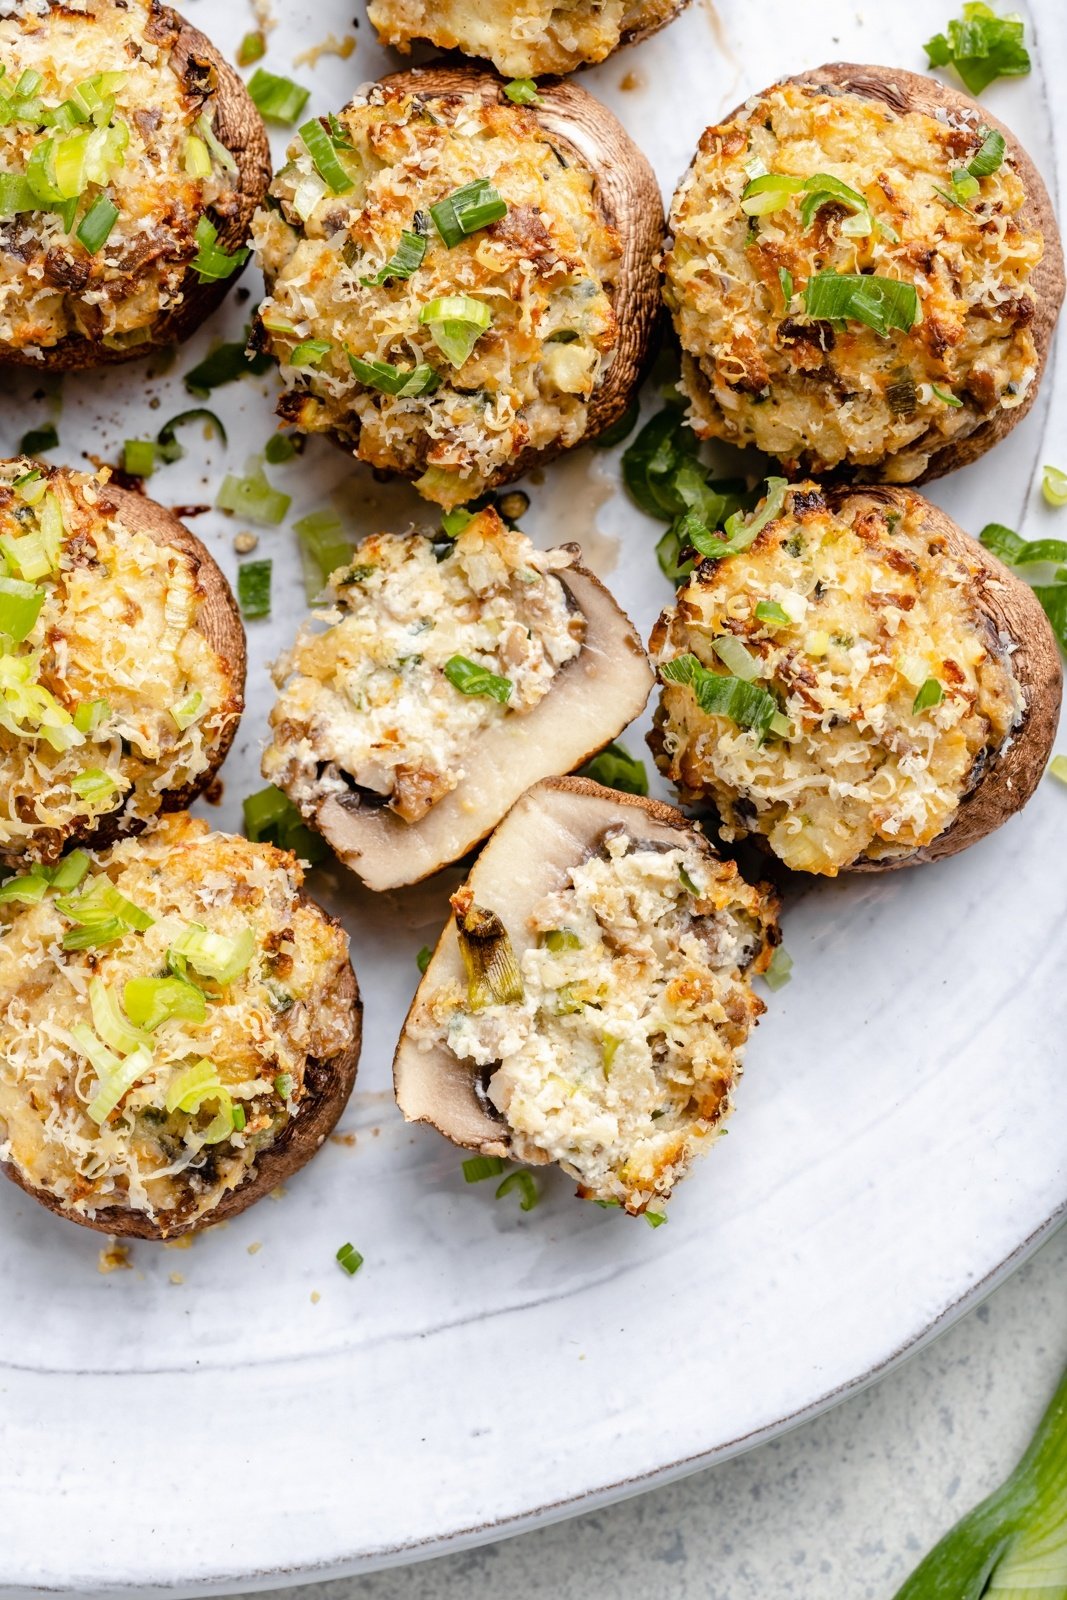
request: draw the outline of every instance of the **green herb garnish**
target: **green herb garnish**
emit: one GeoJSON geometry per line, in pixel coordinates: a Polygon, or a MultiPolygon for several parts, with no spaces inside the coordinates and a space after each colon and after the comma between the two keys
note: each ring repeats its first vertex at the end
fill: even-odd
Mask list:
{"type": "Polygon", "coordinates": [[[630,753],[622,743],[613,742],[578,770],[578,774],[620,792],[646,796],[649,791],[648,779],[644,762],[630,753]]]}

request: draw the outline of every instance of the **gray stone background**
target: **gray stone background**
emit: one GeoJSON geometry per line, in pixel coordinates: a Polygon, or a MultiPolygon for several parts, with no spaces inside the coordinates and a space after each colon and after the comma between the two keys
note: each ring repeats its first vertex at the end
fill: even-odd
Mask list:
{"type": "Polygon", "coordinates": [[[942,1532],[1005,1476],[1023,1449],[1067,1362],[1067,1227],[959,1324],[877,1384],[819,1419],[732,1461],[624,1503],[490,1546],[360,1578],[318,1584],[299,1591],[302,1600],[632,1600],[875,1600],[891,1600],[902,1580],[942,1532]]]}

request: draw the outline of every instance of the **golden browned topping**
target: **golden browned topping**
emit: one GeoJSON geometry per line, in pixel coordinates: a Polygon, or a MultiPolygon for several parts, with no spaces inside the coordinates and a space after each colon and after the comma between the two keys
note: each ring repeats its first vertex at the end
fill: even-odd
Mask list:
{"type": "Polygon", "coordinates": [[[181,20],[149,0],[82,0],[48,8],[21,7],[0,20],[0,61],[6,70],[0,88],[11,101],[11,113],[0,126],[0,181],[8,187],[0,227],[0,345],[19,351],[47,350],[71,336],[92,339],[113,350],[127,349],[145,341],[156,318],[180,305],[189,262],[197,252],[196,227],[209,207],[220,219],[233,210],[235,179],[231,156],[212,144],[216,70],[207,62],[172,58],[181,20]]]}
{"type": "Polygon", "coordinates": [[[195,555],[125,526],[104,479],[20,459],[0,465],[0,547],[6,575],[0,583],[0,857],[54,860],[68,835],[87,832],[98,818],[120,812],[127,821],[150,819],[159,809],[165,792],[185,789],[208,770],[241,711],[241,685],[199,627],[205,599],[195,555]]]}
{"type": "Polygon", "coordinates": [[[48,893],[34,905],[0,904],[0,1156],[24,1181],[82,1217],[113,1207],[145,1213],[165,1230],[209,1213],[225,1194],[249,1179],[257,1159],[280,1139],[306,1106],[308,1062],[329,1062],[350,1047],[354,1024],[351,1001],[342,999],[341,977],[347,968],[347,938],[319,909],[300,897],[302,874],[293,857],[266,845],[208,831],[205,824],[182,814],[162,820],[147,834],[91,858],[90,871],[71,893],[48,893]]]}
{"type": "Polygon", "coordinates": [[[658,764],[689,800],[710,799],[721,813],[723,838],[759,835],[794,869],[832,875],[858,861],[904,856],[929,844],[951,823],[963,798],[1020,719],[1023,699],[1011,667],[1012,641],[998,635],[980,603],[986,582],[980,560],[959,554],[928,521],[930,509],[919,496],[902,492],[891,500],[857,493],[830,503],[812,482],[788,490],[782,512],[740,554],[702,562],[655,630],[651,645],[667,675],[653,739],[658,764]]]}
{"type": "Polygon", "coordinates": [[[915,480],[938,448],[971,434],[989,416],[1021,405],[1037,375],[1038,357],[1031,329],[1036,307],[1029,280],[1044,250],[1041,232],[1021,216],[1028,196],[1011,154],[977,120],[896,110],[874,99],[786,82],[750,100],[732,120],[706,131],[692,169],[675,197],[671,222],[674,240],[665,257],[665,292],[686,356],[682,380],[698,433],[757,447],[816,473],[842,463],[885,466],[890,481],[915,480]],[[830,280],[852,278],[850,302],[830,300],[850,287],[830,280]]]}
{"type": "Polygon", "coordinates": [[[305,429],[334,432],[364,461],[414,477],[426,497],[448,507],[469,500],[510,470],[521,452],[577,443],[584,433],[588,406],[619,338],[610,293],[621,251],[618,238],[597,212],[592,174],[554,148],[532,114],[508,103],[488,103],[476,94],[420,97],[378,86],[335,119],[333,186],[321,177],[302,139],[295,142],[270,191],[277,206],[258,212],[253,234],[271,294],[261,308],[261,325],[292,389],[282,400],[282,413],[305,429]],[[431,212],[474,184],[501,202],[463,214],[470,233],[442,233],[431,212]]]}

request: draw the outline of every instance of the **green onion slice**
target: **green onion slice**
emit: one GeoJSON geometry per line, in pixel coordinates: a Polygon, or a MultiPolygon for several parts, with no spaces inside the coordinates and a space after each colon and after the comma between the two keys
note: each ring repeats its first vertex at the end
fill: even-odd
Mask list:
{"type": "Polygon", "coordinates": [[[277,526],[283,521],[291,502],[291,496],[275,489],[269,484],[258,461],[254,459],[249,465],[245,476],[226,475],[216,497],[216,506],[262,526],[277,526]]]}
{"type": "Polygon", "coordinates": [[[94,976],[89,983],[89,999],[93,1025],[98,1036],[112,1049],[123,1055],[127,1055],[140,1047],[150,1047],[151,1042],[147,1034],[124,1016],[116,994],[98,976],[94,976]]]}
{"type": "Polygon", "coordinates": [[[259,376],[273,369],[274,363],[270,354],[265,352],[249,357],[246,352],[247,330],[244,342],[229,342],[220,344],[201,362],[185,375],[184,382],[187,389],[199,397],[206,397],[213,389],[249,375],[259,376]]]}
{"type": "Polygon", "coordinates": [[[1067,755],[1057,754],[1049,763],[1048,774],[1062,783],[1067,784],[1067,755]]]}
{"type": "Polygon", "coordinates": [[[764,736],[771,730],[774,718],[781,715],[780,705],[773,695],[749,682],[735,676],[716,673],[705,668],[693,654],[684,654],[660,665],[659,672],[663,682],[689,687],[700,707],[706,714],[723,716],[764,736]]]}
{"type": "Polygon", "coordinates": [[[231,255],[217,245],[218,230],[207,214],[200,216],[195,234],[198,249],[190,265],[197,274],[201,283],[226,279],[245,263],[249,254],[249,247],[241,246],[231,255]]]}
{"type": "Polygon", "coordinates": [[[982,3],[964,3],[962,19],[949,22],[945,32],[935,35],[925,44],[929,64],[936,67],[953,66],[972,95],[978,95],[998,77],[1027,75],[1031,66],[1030,57],[1024,43],[1024,22],[1015,12],[1001,17],[989,5],[982,3]]]}
{"type": "Polygon", "coordinates": [[[382,286],[395,279],[409,279],[421,265],[427,252],[429,241],[425,236],[403,229],[399,246],[391,258],[374,275],[361,277],[359,281],[364,286],[382,286]]]}
{"type": "Polygon", "coordinates": [[[58,447],[59,441],[58,433],[54,424],[49,423],[28,431],[22,436],[18,448],[18,454],[36,458],[47,451],[58,447]]]}
{"type": "Polygon", "coordinates": [[[702,556],[719,559],[740,553],[750,547],[764,528],[781,515],[789,485],[785,478],[772,478],[766,479],[766,492],[763,503],[756,513],[747,519],[743,510],[735,511],[726,519],[723,538],[708,528],[697,518],[690,518],[686,527],[679,530],[702,556]]]}
{"type": "Polygon", "coordinates": [[[508,206],[488,179],[479,179],[462,187],[430,207],[430,214],[439,233],[447,246],[454,249],[464,238],[507,216],[508,206]]]}
{"type": "Polygon", "coordinates": [[[807,283],[804,294],[806,312],[812,319],[834,321],[851,319],[862,322],[884,337],[893,328],[909,332],[919,315],[919,298],[914,284],[873,275],[851,274],[823,271],[813,276],[807,283]]]}
{"type": "Polygon", "coordinates": [[[197,407],[182,411],[163,425],[159,431],[156,442],[157,453],[166,462],[170,463],[183,457],[185,452],[177,437],[177,430],[195,421],[201,421],[216,434],[224,448],[228,442],[226,430],[222,422],[214,412],[205,408],[197,407]]]}
{"type": "Polygon", "coordinates": [[[332,573],[350,565],[353,553],[353,544],[344,536],[342,520],[333,509],[325,509],[308,514],[293,525],[300,540],[306,598],[310,604],[318,599],[332,573]]]}
{"type": "Polygon", "coordinates": [[[792,958],[788,954],[783,946],[779,945],[774,951],[769,964],[763,976],[769,988],[776,991],[782,988],[790,981],[793,964],[792,958]]]}
{"type": "Polygon", "coordinates": [[[103,1124],[134,1084],[151,1070],[153,1058],[150,1050],[142,1045],[121,1060],[99,1045],[90,1056],[91,1031],[83,1023],[72,1028],[71,1035],[80,1045],[98,1073],[99,1088],[87,1107],[88,1116],[99,1125],[103,1124]]]}
{"type": "Polygon", "coordinates": [[[434,299],[421,308],[419,318],[421,324],[428,326],[435,343],[453,366],[461,367],[470,356],[478,340],[492,323],[492,313],[487,305],[465,294],[434,299]]]}
{"type": "Polygon", "coordinates": [[[498,1176],[504,1171],[504,1163],[501,1158],[494,1156],[476,1156],[463,1161],[462,1168],[464,1178],[467,1183],[474,1183],[498,1176]]]}
{"type": "Polygon", "coordinates": [[[295,368],[318,366],[333,349],[331,341],[313,338],[297,344],[289,355],[287,364],[295,368]]]}
{"type": "Polygon", "coordinates": [[[123,457],[124,472],[130,476],[144,478],[149,476],[155,471],[156,445],[153,440],[137,440],[129,439],[124,442],[123,457]]]}
{"type": "Polygon", "coordinates": [[[142,977],[127,980],[124,990],[124,1008],[131,1023],[150,1033],[168,1021],[177,1019],[203,1023],[206,1017],[206,1003],[202,990],[177,977],[156,978],[142,977]]]}
{"type": "Polygon", "coordinates": [[[84,770],[73,778],[70,786],[73,792],[92,806],[109,806],[120,785],[119,781],[102,768],[94,767],[84,770]]]}
{"type": "Polygon", "coordinates": [[[648,777],[644,762],[632,755],[624,745],[617,741],[612,743],[579,769],[579,774],[616,791],[646,796],[649,791],[648,777]]]}
{"type": "Polygon", "coordinates": [[[238,65],[245,67],[252,65],[263,57],[266,52],[266,41],[263,33],[258,30],[248,32],[244,35],[238,47],[237,58],[238,65]]]}
{"type": "Polygon", "coordinates": [[[429,946],[423,946],[419,951],[416,957],[416,963],[420,974],[424,975],[428,968],[433,954],[429,946]]]}
{"type": "Polygon", "coordinates": [[[792,621],[785,609],[777,601],[760,601],[755,608],[755,615],[757,619],[773,627],[789,626],[792,621]]]}
{"type": "Polygon", "coordinates": [[[233,982],[244,973],[255,955],[257,945],[255,931],[247,924],[237,936],[229,937],[210,931],[201,924],[193,923],[186,928],[168,950],[168,961],[179,977],[184,975],[184,968],[187,963],[200,975],[226,985],[233,982]]]}
{"type": "Polygon", "coordinates": [[[1067,472],[1051,465],[1046,464],[1043,468],[1042,479],[1042,493],[1045,500],[1049,505],[1055,508],[1060,508],[1067,505],[1067,472]]]}
{"type": "Polygon", "coordinates": [[[247,86],[250,97],[265,120],[284,125],[291,125],[296,122],[307,102],[310,92],[290,79],[270,73],[258,67],[247,86]]]}
{"type": "Polygon", "coordinates": [[[772,173],[766,173],[750,180],[742,191],[741,208],[747,216],[760,216],[770,214],[786,207],[795,195],[805,190],[808,180],[801,177],[772,173]]]}
{"type": "Polygon", "coordinates": [[[341,163],[338,157],[335,145],[319,120],[312,118],[300,127],[299,135],[319,175],[335,195],[346,192],[354,186],[354,180],[341,163]]]}
{"type": "Polygon", "coordinates": [[[244,619],[253,620],[269,616],[271,605],[271,588],[272,560],[267,559],[240,563],[238,569],[238,598],[241,612],[244,619]]]}
{"type": "Polygon", "coordinates": [[[323,840],[306,826],[298,810],[282,791],[273,786],[269,786],[245,798],[243,802],[244,826],[247,837],[254,842],[265,840],[284,850],[290,851],[303,860],[313,864],[324,859],[328,853],[323,840]]]}
{"type": "Polygon", "coordinates": [[[354,1276],[363,1264],[364,1258],[354,1247],[351,1243],[345,1243],[337,1250],[335,1258],[342,1269],[348,1276],[354,1276]]]}
{"type": "Polygon", "coordinates": [[[89,253],[95,255],[105,244],[119,216],[119,209],[106,195],[98,195],[95,199],[76,230],[76,237],[89,253]]]}
{"type": "Polygon", "coordinates": [[[535,1207],[539,1199],[539,1193],[532,1174],[524,1170],[519,1170],[508,1174],[496,1189],[494,1198],[501,1199],[517,1189],[520,1193],[520,1209],[526,1213],[535,1207]]]}
{"type": "Polygon", "coordinates": [[[1005,138],[999,131],[986,129],[980,149],[968,164],[967,169],[970,174],[977,179],[992,175],[1002,165],[1006,148],[1005,138]]]}
{"type": "Polygon", "coordinates": [[[505,706],[512,695],[513,685],[510,679],[493,673],[488,669],[460,655],[454,655],[443,665],[444,676],[460,692],[468,696],[484,696],[490,698],[505,706]]]}
{"type": "Polygon", "coordinates": [[[943,688],[940,681],[932,677],[925,680],[914,699],[912,710],[916,714],[939,705],[943,699],[943,688]]]}
{"type": "Polygon", "coordinates": [[[0,576],[0,635],[14,643],[20,643],[29,635],[36,623],[45,599],[45,591],[36,587],[32,584],[15,578],[0,576]]]}
{"type": "Polygon", "coordinates": [[[438,387],[441,380],[438,373],[427,364],[420,363],[413,368],[403,369],[383,361],[367,361],[349,354],[348,359],[353,373],[360,382],[385,394],[404,398],[417,397],[431,393],[438,387]]]}
{"type": "Polygon", "coordinates": [[[746,682],[750,682],[760,676],[761,664],[759,660],[751,655],[739,638],[733,635],[728,634],[712,640],[712,648],[729,672],[746,682]]]}
{"type": "Polygon", "coordinates": [[[504,85],[504,92],[507,98],[514,104],[524,106],[540,104],[541,98],[538,92],[536,81],[532,78],[526,77],[511,80],[504,85]]]}

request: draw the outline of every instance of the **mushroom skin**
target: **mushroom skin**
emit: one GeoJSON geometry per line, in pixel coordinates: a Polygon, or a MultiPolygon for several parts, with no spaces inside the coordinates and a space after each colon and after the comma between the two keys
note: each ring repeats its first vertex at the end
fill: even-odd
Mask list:
{"type": "MultiPolygon", "coordinates": [[[[789,428],[797,448],[775,448],[719,403],[696,354],[686,351],[679,288],[671,282],[676,241],[670,241],[664,256],[665,293],[683,344],[682,389],[690,401],[690,416],[697,433],[743,445],[756,443],[781,459],[792,477],[831,475],[854,482],[927,482],[977,459],[1021,422],[1036,398],[1065,291],[1063,247],[1052,203],[1040,173],[1011,130],[972,98],[929,77],[894,68],[846,63],[831,63],[785,79],[763,92],[794,86],[815,90],[835,99],[851,95],[896,114],[920,113],[969,142],[959,161],[973,156],[975,132],[995,131],[1005,138],[1007,156],[1025,191],[1015,222],[1022,236],[1040,236],[1044,251],[1025,279],[1031,295],[1019,294],[1019,325],[1032,336],[1036,368],[1021,399],[1007,407],[998,397],[973,400],[967,391],[962,398],[967,411],[951,409],[951,416],[965,419],[959,430],[939,431],[934,410],[924,431],[875,460],[869,452],[823,455],[817,445],[818,421],[814,412],[805,428],[789,428]]],[[[744,337],[737,345],[739,395],[754,394],[764,385],[763,355],[771,366],[780,359],[780,345],[799,351],[791,377],[807,382],[813,406],[823,397],[837,395],[843,404],[853,397],[856,383],[836,380],[830,325],[789,317],[787,307],[782,321],[776,309],[767,324],[769,343],[744,337]]],[[[727,131],[761,96],[755,96],[706,131],[695,159],[673,200],[670,226],[675,229],[701,159],[733,135],[727,131]]],[[[818,211],[809,237],[823,241],[817,256],[820,269],[833,261],[835,248],[832,219],[834,206],[818,211]]],[[[890,275],[909,278],[911,256],[918,261],[930,242],[923,233],[910,241],[910,253],[899,272],[890,264],[890,275]]],[[[842,325],[845,340],[867,339],[868,329],[853,323],[842,325]]],[[[773,299],[783,293],[776,271],[765,292],[773,299]]],[[[959,340],[954,324],[944,334],[948,349],[959,340]]],[[[826,164],[833,166],[849,158],[837,149],[826,164]]],[[[886,177],[885,203],[893,204],[893,189],[886,177]]],[[[983,378],[977,364],[971,375],[976,387],[983,378]]],[[[836,270],[861,270],[844,262],[836,270]]],[[[845,376],[855,379],[855,366],[845,376]]]]}
{"type": "MultiPolygon", "coordinates": [[[[733,863],[722,861],[697,827],[674,808],[656,800],[614,791],[581,776],[545,779],[527,791],[504,819],[478,858],[465,885],[452,897],[453,915],[440,936],[408,1014],[394,1057],[394,1084],[398,1106],[408,1121],[430,1123],[454,1143],[487,1156],[543,1163],[553,1158],[517,1141],[507,1119],[488,1098],[487,1081],[500,1062],[480,1069],[439,1042],[426,1047],[423,1023],[435,991],[469,983],[472,971],[464,954],[457,921],[475,916],[487,925],[503,924],[517,968],[532,939],[530,928],[535,907],[549,894],[568,885],[570,871],[598,854],[613,835],[627,834],[637,850],[662,851],[691,847],[715,872],[715,912],[743,896],[754,921],[754,949],[742,975],[765,972],[780,938],[777,897],[769,885],[748,886],[733,863]]],[[[715,1139],[731,1107],[730,1093],[741,1069],[737,1055],[704,1109],[705,1125],[699,1138],[715,1139]]],[[[676,1167],[643,1184],[643,1192],[621,1202],[632,1213],[644,1212],[653,1199],[666,1199],[695,1149],[679,1152],[676,1167]]],[[[734,1017],[741,1040],[765,1008],[749,991],[747,1015],[734,1017]]],[[[580,1198],[601,1197],[580,1183],[580,1198]]],[[[695,928],[706,913],[694,913],[695,928]]]]}
{"type": "MultiPolygon", "coordinates": [[[[521,108],[508,101],[502,79],[474,66],[433,64],[389,75],[369,87],[399,101],[410,95],[425,105],[476,96],[487,108],[499,108],[519,131],[532,123],[547,140],[561,164],[575,166],[592,175],[594,211],[616,242],[617,260],[602,287],[610,304],[611,340],[596,386],[584,402],[585,414],[580,437],[568,430],[536,444],[523,443],[522,427],[510,454],[489,473],[438,468],[436,483],[423,460],[408,463],[400,452],[376,444],[372,454],[364,436],[370,432],[348,400],[342,419],[332,412],[333,402],[316,393],[314,370],[298,371],[277,407],[285,421],[306,431],[325,431],[343,448],[376,467],[412,478],[425,496],[444,506],[455,506],[513,481],[566,450],[595,439],[622,419],[650,362],[660,318],[658,275],[655,258],[665,227],[658,183],[649,163],[611,112],[575,83],[552,79],[538,86],[539,103],[521,108]]],[[[272,259],[277,225],[261,210],[254,238],[270,296],[279,293],[283,275],[272,259]]],[[[279,356],[280,337],[264,327],[262,306],[254,337],[259,347],[279,356]]],[[[551,247],[542,223],[528,219],[536,235],[529,247],[539,260],[551,247]]],[[[428,350],[444,374],[437,398],[453,392],[447,361],[428,350]]],[[[359,239],[363,246],[374,216],[359,214],[359,239]]],[[[331,374],[335,384],[352,381],[346,365],[331,374]]],[[[476,235],[492,242],[495,227],[506,228],[508,217],[476,235]]],[[[542,395],[533,409],[547,410],[548,400],[542,395]]]]}
{"type": "MultiPolygon", "coordinates": [[[[232,190],[218,208],[205,208],[217,228],[217,247],[231,255],[245,243],[254,212],[264,197],[271,177],[270,149],[264,124],[238,72],[201,31],[160,0],[147,0],[148,26],[159,41],[168,43],[170,67],[179,80],[192,86],[209,85],[214,134],[236,163],[232,190]]],[[[187,265],[177,303],[153,319],[146,338],[124,347],[109,345],[97,337],[71,332],[53,345],[24,347],[0,340],[0,361],[52,372],[78,370],[136,360],[185,341],[220,304],[241,274],[242,266],[225,278],[204,281],[187,265]]],[[[190,261],[195,250],[191,227],[185,255],[190,261]]],[[[131,292],[136,292],[136,274],[131,275],[131,292]]],[[[190,87],[189,93],[202,93],[202,89],[190,87]]]]}
{"type": "Polygon", "coordinates": [[[609,5],[580,0],[578,5],[549,6],[542,17],[526,3],[527,19],[519,18],[517,0],[483,0],[480,7],[470,0],[374,0],[367,11],[382,43],[408,54],[413,43],[424,40],[436,47],[490,60],[500,75],[510,78],[569,72],[580,66],[602,61],[620,48],[647,38],[678,16],[690,0],[610,0],[609,5]],[[515,39],[511,26],[515,21],[526,21],[525,38],[515,39]],[[618,13],[605,19],[607,11],[618,13]]]}
{"type": "MultiPolygon", "coordinates": [[[[805,516],[819,517],[828,511],[867,530],[862,537],[877,550],[881,518],[916,516],[939,561],[956,562],[967,575],[967,590],[973,606],[976,639],[984,637],[990,662],[1008,663],[1018,699],[1016,718],[993,746],[975,750],[950,822],[922,847],[894,849],[879,835],[855,857],[834,867],[814,866],[807,870],[883,872],[949,857],[984,838],[1026,805],[1045,771],[1058,723],[1062,689],[1060,653],[1048,619],[1031,587],[955,524],[944,512],[908,487],[823,485],[792,485],[786,524],[803,531],[805,516]]],[[[702,560],[673,607],[661,614],[649,646],[660,666],[690,648],[701,635],[709,640],[704,653],[714,662],[709,627],[702,627],[701,587],[715,584],[716,569],[747,561],[744,553],[719,560],[702,560]]],[[[666,685],[648,741],[660,770],[677,786],[684,804],[716,804],[712,783],[700,784],[688,757],[698,752],[693,737],[673,725],[668,697],[689,692],[666,685]]],[[[770,853],[775,848],[759,827],[754,787],[732,800],[726,838],[747,837],[770,853]]],[[[807,672],[819,669],[824,656],[808,662],[801,649],[787,663],[792,682],[803,695],[807,672]]],[[[752,556],[778,548],[782,531],[772,520],[749,549],[752,556]]],[[[736,631],[759,656],[761,623],[734,615],[736,631]]],[[[889,550],[888,563],[908,578],[909,569],[904,551],[889,550]]],[[[996,703],[992,689],[982,688],[987,708],[996,703]]],[[[882,606],[890,596],[876,595],[873,601],[882,606]]],[[[804,615],[816,626],[817,609],[804,615]]],[[[763,627],[763,638],[774,639],[769,627],[763,627]]],[[[788,585],[788,573],[775,573],[788,585]]]]}

